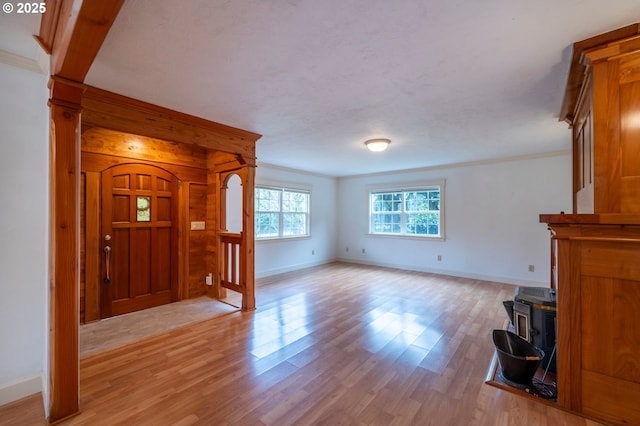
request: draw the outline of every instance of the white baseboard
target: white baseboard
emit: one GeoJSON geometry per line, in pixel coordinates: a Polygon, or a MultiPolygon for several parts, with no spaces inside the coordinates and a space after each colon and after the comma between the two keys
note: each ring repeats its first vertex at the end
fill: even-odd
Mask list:
{"type": "Polygon", "coordinates": [[[38,375],[29,378],[0,386],[0,406],[10,403],[31,395],[42,392],[43,380],[42,375],[38,375]]]}
{"type": "Polygon", "coordinates": [[[285,267],[279,268],[263,271],[255,271],[255,278],[257,279],[294,271],[301,269],[332,263],[338,259],[332,258],[330,259],[325,259],[320,261],[300,264],[292,265],[285,267]]]}
{"type": "Polygon", "coordinates": [[[336,261],[340,262],[366,265],[405,270],[437,274],[463,278],[476,279],[486,281],[510,284],[516,286],[549,287],[550,283],[530,280],[526,280],[510,277],[505,277],[462,272],[458,271],[444,270],[429,268],[421,268],[410,265],[400,265],[381,262],[362,261],[355,259],[337,257],[339,258],[326,259],[322,261],[312,263],[298,264],[266,271],[256,271],[256,278],[262,278],[302,269],[331,263],[336,261]]]}
{"type": "Polygon", "coordinates": [[[335,260],[342,262],[359,264],[405,270],[429,273],[465,278],[494,282],[509,284],[517,286],[546,287],[550,286],[550,282],[543,282],[507,277],[495,276],[464,272],[429,268],[422,268],[410,265],[402,265],[390,264],[382,262],[360,261],[361,260],[346,258],[339,258],[335,260]]]}

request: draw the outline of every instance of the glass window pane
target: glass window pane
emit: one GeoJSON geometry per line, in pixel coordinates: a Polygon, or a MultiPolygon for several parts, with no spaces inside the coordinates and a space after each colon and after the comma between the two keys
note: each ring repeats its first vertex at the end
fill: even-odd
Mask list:
{"type": "Polygon", "coordinates": [[[396,192],[392,193],[376,193],[371,195],[372,208],[374,212],[385,212],[402,211],[402,192],[396,192]]]}
{"type": "Polygon", "coordinates": [[[294,213],[284,213],[283,216],[283,236],[299,236],[307,234],[307,215],[303,213],[302,214],[294,213]]]}
{"type": "Polygon", "coordinates": [[[283,203],[282,212],[308,212],[308,193],[299,192],[283,191],[283,203]]]}
{"type": "Polygon", "coordinates": [[[136,220],[139,222],[148,222],[152,219],[150,217],[151,209],[151,196],[137,196],[136,205],[136,220]]]}
{"type": "Polygon", "coordinates": [[[377,233],[401,233],[401,214],[388,214],[380,213],[378,214],[372,214],[372,232],[377,233]]]}
{"type": "Polygon", "coordinates": [[[441,194],[439,187],[420,190],[371,193],[370,198],[370,233],[431,236],[440,236],[440,198],[441,194]]]}
{"type": "Polygon", "coordinates": [[[273,189],[265,188],[256,188],[255,199],[256,211],[269,212],[276,212],[280,210],[280,201],[281,191],[273,189]]]}
{"type": "Polygon", "coordinates": [[[255,194],[255,234],[256,238],[268,238],[298,236],[308,235],[309,225],[309,209],[310,193],[306,191],[292,190],[284,188],[274,188],[256,187],[255,194]]]}
{"type": "Polygon", "coordinates": [[[439,215],[436,213],[419,213],[417,214],[407,214],[407,233],[415,235],[439,235],[439,215]]]}
{"type": "Polygon", "coordinates": [[[278,213],[255,213],[255,233],[256,237],[260,238],[269,237],[275,237],[279,236],[279,217],[278,213]]]}
{"type": "Polygon", "coordinates": [[[406,211],[426,211],[428,208],[428,193],[423,191],[419,192],[410,192],[406,193],[406,197],[405,201],[406,207],[406,211]]]}

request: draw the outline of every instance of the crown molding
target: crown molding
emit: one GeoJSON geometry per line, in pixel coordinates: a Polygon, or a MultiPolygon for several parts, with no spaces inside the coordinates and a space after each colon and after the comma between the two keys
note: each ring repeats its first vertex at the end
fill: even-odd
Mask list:
{"type": "Polygon", "coordinates": [[[299,169],[283,166],[275,165],[270,163],[260,162],[258,160],[257,165],[259,167],[263,167],[281,171],[300,174],[325,178],[333,179],[337,179],[337,176],[334,176],[327,174],[299,169]]]}
{"type": "Polygon", "coordinates": [[[2,63],[36,73],[46,75],[46,55],[40,55],[38,60],[18,55],[8,51],[0,49],[0,63],[2,63]]]}
{"type": "Polygon", "coordinates": [[[436,170],[457,168],[478,166],[517,161],[522,161],[571,155],[571,150],[559,150],[557,151],[546,152],[540,153],[528,154],[517,156],[478,160],[476,161],[462,162],[415,168],[399,170],[395,170],[354,175],[341,176],[337,177],[340,180],[355,179],[365,177],[406,174],[436,170]]]}

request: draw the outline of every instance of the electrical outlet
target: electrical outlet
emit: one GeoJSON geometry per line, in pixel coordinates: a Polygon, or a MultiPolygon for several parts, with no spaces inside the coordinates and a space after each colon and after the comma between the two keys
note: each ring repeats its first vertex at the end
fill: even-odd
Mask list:
{"type": "Polygon", "coordinates": [[[209,273],[205,278],[205,282],[207,286],[212,286],[213,282],[212,281],[212,273],[209,273]]]}
{"type": "Polygon", "coordinates": [[[314,255],[315,255],[315,251],[316,250],[312,249],[311,254],[314,255]]]}
{"type": "Polygon", "coordinates": [[[349,251],[349,249],[347,246],[345,250],[348,254],[349,251]]]}
{"type": "Polygon", "coordinates": [[[362,248],[362,254],[366,254],[366,252],[365,248],[362,248]]]}
{"type": "Polygon", "coordinates": [[[528,271],[530,272],[534,272],[535,268],[535,266],[533,265],[529,265],[528,267],[528,271]]]}
{"type": "Polygon", "coordinates": [[[437,261],[442,261],[442,255],[437,255],[437,261]]]}

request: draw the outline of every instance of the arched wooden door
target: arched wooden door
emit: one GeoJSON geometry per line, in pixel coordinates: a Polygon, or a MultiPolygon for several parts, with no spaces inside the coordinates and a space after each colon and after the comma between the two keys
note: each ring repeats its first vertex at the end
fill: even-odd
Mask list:
{"type": "Polygon", "coordinates": [[[101,305],[101,317],[105,318],[169,303],[178,299],[178,202],[178,181],[174,175],[157,167],[141,164],[126,164],[113,167],[102,172],[102,229],[103,245],[101,305]]]}

